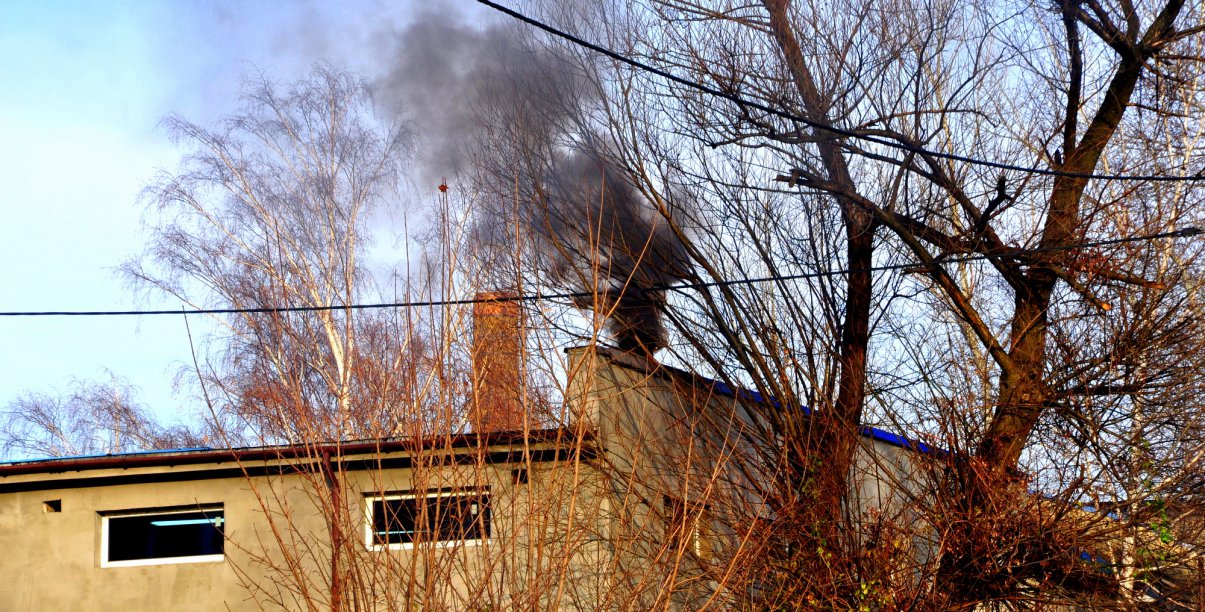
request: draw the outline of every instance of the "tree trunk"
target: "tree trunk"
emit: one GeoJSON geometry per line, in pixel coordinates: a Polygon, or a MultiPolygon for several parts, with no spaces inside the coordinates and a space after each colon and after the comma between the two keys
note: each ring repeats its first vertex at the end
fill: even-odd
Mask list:
{"type": "MultiPolygon", "coordinates": [[[[806,449],[818,460],[811,463],[805,474],[815,488],[811,496],[811,520],[825,539],[838,542],[844,535],[840,516],[848,495],[849,474],[852,468],[866,392],[866,364],[871,306],[873,302],[871,265],[873,257],[875,223],[870,215],[855,203],[838,197],[848,242],[846,248],[849,272],[846,278],[845,310],[840,332],[838,360],[839,373],[837,398],[831,410],[818,410],[813,413],[816,443],[806,449]]],[[[770,17],[771,32],[789,68],[795,88],[812,120],[820,124],[829,124],[824,110],[827,106],[812,76],[790,20],[788,0],[763,0],[770,17]]],[[[821,160],[829,179],[847,193],[857,192],[845,158],[832,134],[821,130],[813,130],[821,160]]]]}

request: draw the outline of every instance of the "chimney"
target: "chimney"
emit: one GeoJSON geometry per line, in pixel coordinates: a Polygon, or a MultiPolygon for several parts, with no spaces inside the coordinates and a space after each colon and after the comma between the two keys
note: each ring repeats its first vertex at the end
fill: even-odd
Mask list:
{"type": "Polygon", "coordinates": [[[525,344],[522,321],[522,310],[513,292],[483,292],[477,294],[473,312],[472,362],[473,396],[468,419],[475,434],[524,430],[524,410],[521,396],[522,386],[523,351],[525,344]]]}

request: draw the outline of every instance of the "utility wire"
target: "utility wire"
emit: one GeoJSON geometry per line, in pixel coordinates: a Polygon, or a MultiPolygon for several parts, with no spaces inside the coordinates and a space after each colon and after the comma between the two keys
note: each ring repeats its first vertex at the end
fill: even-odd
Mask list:
{"type": "MultiPolygon", "coordinates": [[[[1187,227],[1178,230],[1134,237],[1117,238],[1070,245],[1020,249],[999,253],[939,257],[931,264],[913,262],[869,267],[865,269],[872,272],[885,271],[916,271],[944,264],[983,261],[995,258],[1004,259],[1024,258],[1030,256],[1044,253],[1064,251],[1174,238],[1194,237],[1205,233],[1205,230],[1195,227],[1187,227]]],[[[801,280],[850,274],[861,269],[839,269],[824,271],[744,279],[714,281],[663,286],[650,288],[649,290],[678,289],[692,289],[773,282],[788,280],[801,280]]]]}
{"type": "Polygon", "coordinates": [[[823,123],[732,94],[701,83],[684,78],[586,40],[525,15],[515,10],[488,0],[476,0],[480,3],[562,39],[591,50],[638,69],[654,74],[678,84],[730,101],[742,107],[748,107],[819,130],[844,137],[856,139],[911,153],[1003,170],[1010,170],[1030,174],[1104,180],[1166,182],[1186,182],[1205,181],[1205,176],[1200,173],[1190,176],[1144,175],[1116,175],[1073,172],[1037,167],[1029,167],[987,160],[932,150],[902,142],[877,137],[823,123]]]}
{"type": "MultiPolygon", "coordinates": [[[[319,306],[304,306],[160,310],[90,311],[0,311],[0,317],[39,317],[62,316],[88,317],[109,316],[141,316],[195,314],[256,314],[387,309],[471,305],[481,303],[527,302],[546,302],[584,298],[592,298],[602,292],[583,291],[548,294],[511,295],[488,298],[475,298],[319,306]]],[[[1073,250],[1168,239],[1194,237],[1205,234],[1205,230],[1195,227],[1187,227],[1178,230],[1139,236],[1109,239],[1071,245],[1015,250],[1001,253],[952,256],[938,259],[933,265],[988,260],[994,258],[1022,258],[1043,253],[1073,250]]],[[[861,270],[839,269],[787,275],[777,275],[753,278],[657,285],[636,288],[636,291],[650,291],[683,290],[742,285],[838,276],[861,270]]],[[[870,267],[866,269],[873,272],[924,269],[926,265],[913,262],[870,267]]]]}

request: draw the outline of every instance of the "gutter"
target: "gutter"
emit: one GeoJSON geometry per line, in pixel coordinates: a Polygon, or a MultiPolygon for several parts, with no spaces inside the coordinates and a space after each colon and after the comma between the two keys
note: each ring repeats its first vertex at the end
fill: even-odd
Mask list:
{"type": "Polygon", "coordinates": [[[171,467],[183,465],[254,462],[293,459],[318,459],[325,455],[340,457],[352,455],[495,447],[517,443],[528,444],[593,439],[593,432],[578,432],[568,427],[529,431],[491,432],[487,434],[464,434],[424,438],[390,438],[329,443],[302,444],[224,449],[195,449],[156,451],[89,457],[54,459],[43,459],[0,464],[0,478],[11,476],[33,474],[54,474],[76,471],[146,467],[171,467]]]}

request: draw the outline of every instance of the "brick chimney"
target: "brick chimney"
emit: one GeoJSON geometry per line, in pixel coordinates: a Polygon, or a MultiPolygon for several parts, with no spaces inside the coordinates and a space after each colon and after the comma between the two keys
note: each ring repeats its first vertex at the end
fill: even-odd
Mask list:
{"type": "Polygon", "coordinates": [[[476,434],[508,431],[522,431],[524,427],[524,410],[521,396],[523,359],[525,341],[522,322],[522,310],[513,292],[484,292],[477,294],[473,312],[472,364],[473,395],[468,422],[476,434]]]}

